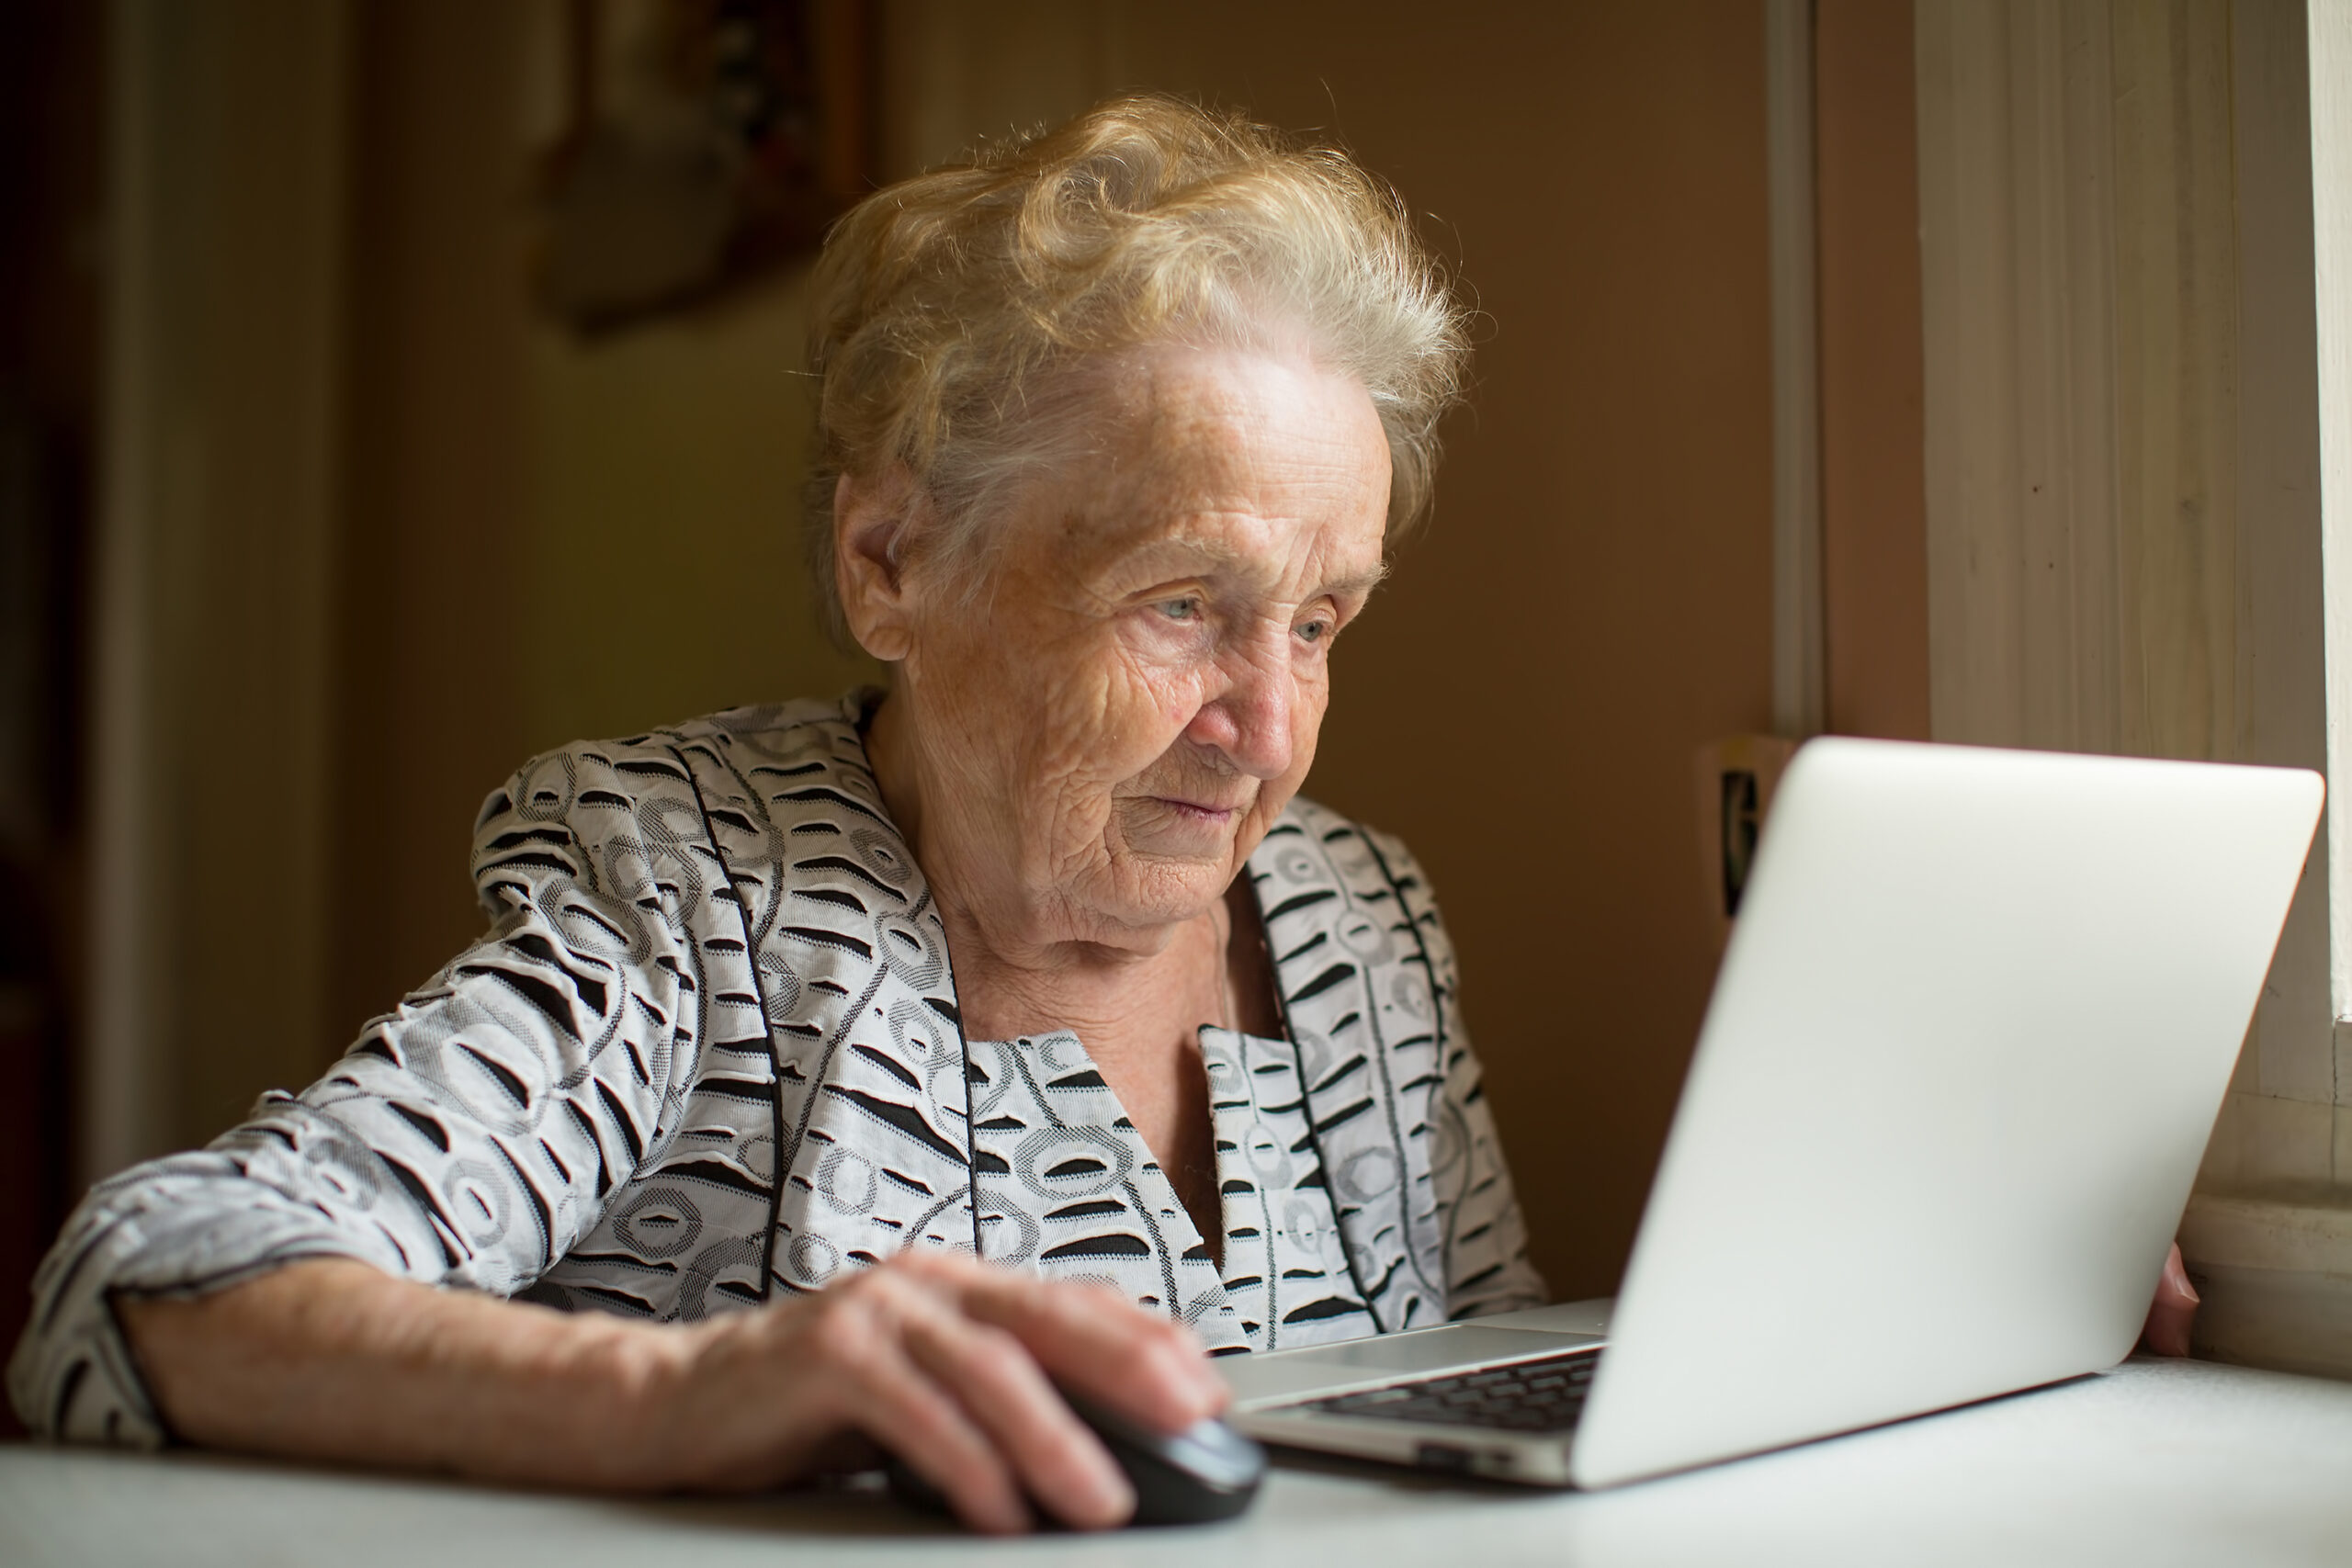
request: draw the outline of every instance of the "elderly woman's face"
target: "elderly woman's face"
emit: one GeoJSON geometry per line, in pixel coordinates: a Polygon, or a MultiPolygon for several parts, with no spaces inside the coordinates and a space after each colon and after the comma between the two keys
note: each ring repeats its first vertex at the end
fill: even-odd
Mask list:
{"type": "Polygon", "coordinates": [[[1100,378],[1102,413],[1092,453],[1030,490],[1001,527],[989,578],[970,601],[944,568],[906,573],[900,691],[923,778],[923,854],[946,857],[966,886],[994,881],[1035,938],[1150,944],[1153,930],[1199,914],[1219,897],[1307,774],[1327,702],[1329,649],[1380,578],[1390,466],[1385,436],[1363,388],[1300,361],[1231,353],[1161,350],[1134,355],[1100,378]]]}

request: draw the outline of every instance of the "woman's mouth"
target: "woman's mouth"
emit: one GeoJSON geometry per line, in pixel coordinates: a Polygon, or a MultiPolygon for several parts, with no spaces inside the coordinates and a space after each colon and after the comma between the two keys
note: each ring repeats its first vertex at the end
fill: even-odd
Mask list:
{"type": "Polygon", "coordinates": [[[1232,819],[1242,807],[1238,805],[1220,805],[1216,803],[1161,796],[1155,798],[1180,821],[1205,826],[1221,826],[1232,819]]]}

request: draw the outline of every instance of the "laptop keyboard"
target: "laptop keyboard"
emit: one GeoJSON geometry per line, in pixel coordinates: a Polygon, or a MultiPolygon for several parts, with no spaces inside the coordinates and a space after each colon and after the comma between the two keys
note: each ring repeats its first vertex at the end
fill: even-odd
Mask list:
{"type": "Polygon", "coordinates": [[[1448,1375],[1325,1398],[1306,1404],[1304,1408],[1341,1416],[1485,1428],[1534,1434],[1566,1433],[1579,1420],[1600,1352],[1588,1350],[1464,1374],[1448,1375]]]}

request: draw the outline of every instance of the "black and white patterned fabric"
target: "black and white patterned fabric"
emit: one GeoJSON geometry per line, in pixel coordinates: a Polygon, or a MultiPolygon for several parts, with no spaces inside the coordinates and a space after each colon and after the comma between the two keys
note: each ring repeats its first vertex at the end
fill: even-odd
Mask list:
{"type": "Polygon", "coordinates": [[[914,1245],[958,1248],[1058,1277],[1105,1280],[1227,1353],[1340,1339],[1536,1303],[1543,1298],[1457,1008],[1453,954],[1427,886],[1401,844],[1296,800],[1250,861],[1289,1038],[1203,1030],[1222,1195],[1222,1267],[1074,1034],[983,1043],[962,1038],[943,927],[922,876],[884,810],[858,735],[866,693],[844,701],[741,709],[618,742],[577,744],[535,760],[487,800],[477,826],[473,874],[492,924],[484,938],[363,1034],[326,1077],[297,1097],[274,1093],[209,1149],[146,1163],[92,1190],[35,1280],[34,1318],[8,1370],[11,1396],[28,1427],[62,1438],[154,1445],[165,1431],[111,1317],[110,1292],[203,1292],[304,1257],[353,1257],[410,1280],[654,1320],[685,1321],[807,1291],[914,1245]]]}

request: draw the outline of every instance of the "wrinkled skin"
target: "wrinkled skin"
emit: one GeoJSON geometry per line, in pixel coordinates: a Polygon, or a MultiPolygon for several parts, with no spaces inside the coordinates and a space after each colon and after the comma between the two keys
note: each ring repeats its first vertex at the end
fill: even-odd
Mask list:
{"type": "Polygon", "coordinates": [[[1363,386],[1295,355],[1158,348],[1085,368],[1080,385],[1091,446],[1033,483],[992,526],[983,569],[923,547],[924,502],[901,475],[841,481],[837,564],[849,624],[866,649],[894,664],[895,682],[867,737],[882,793],[933,886],[947,931],[967,1033],[978,1039],[1074,1029],[1211,1243],[1222,1243],[1198,1026],[1277,1029],[1254,911],[1236,878],[1309,771],[1329,693],[1330,647],[1380,580],[1390,474],[1386,438],[1363,386]]]}
{"type": "Polygon", "coordinates": [[[1307,773],[1329,693],[1329,648],[1379,580],[1390,464],[1379,421],[1361,386],[1296,360],[1162,348],[1094,370],[1102,411],[1099,449],[1031,488],[992,534],[993,558],[976,604],[967,598],[967,564],[915,558],[899,572],[876,558],[904,492],[843,480],[844,585],[853,628],[868,649],[898,666],[875,742],[885,787],[940,896],[964,911],[989,954],[1030,968],[1079,959],[1078,947],[1148,957],[1216,904],[1307,773]]]}

